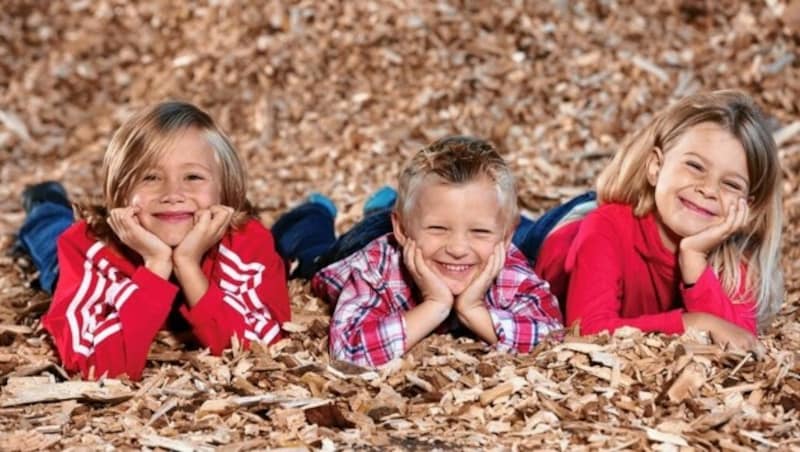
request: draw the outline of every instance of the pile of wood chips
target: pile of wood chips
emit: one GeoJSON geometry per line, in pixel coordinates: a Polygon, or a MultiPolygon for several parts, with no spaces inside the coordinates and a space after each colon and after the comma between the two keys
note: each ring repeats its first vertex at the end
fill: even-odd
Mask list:
{"type": "Polygon", "coordinates": [[[289,338],[269,348],[233,349],[217,358],[202,350],[186,350],[170,333],[160,332],[142,382],[110,379],[85,382],[65,374],[39,321],[50,299],[35,288],[35,272],[27,258],[0,257],[0,450],[148,448],[165,450],[336,449],[723,449],[800,449],[800,155],[800,1],[712,2],[691,0],[649,1],[365,1],[170,2],[7,0],[0,18],[0,249],[9,250],[24,216],[18,197],[24,185],[52,178],[62,180],[76,201],[90,201],[101,195],[99,163],[112,132],[128,114],[144,105],[169,98],[191,100],[209,111],[230,135],[249,165],[249,194],[267,225],[313,190],[327,194],[339,205],[338,229],[344,230],[359,218],[367,194],[384,184],[392,184],[405,158],[430,141],[453,132],[488,137],[502,150],[520,180],[520,202],[532,216],[589,187],[624,137],[676,98],[701,90],[738,87],[751,93],[769,114],[783,165],[785,221],[783,260],[787,293],[783,310],[763,336],[767,354],[761,358],[724,351],[693,332],[678,338],[629,330],[593,337],[568,336],[523,356],[499,354],[473,340],[438,335],[425,340],[406,357],[374,372],[330,360],[327,351],[328,306],[310,295],[306,284],[291,282],[293,321],[285,326],[289,338]]]}

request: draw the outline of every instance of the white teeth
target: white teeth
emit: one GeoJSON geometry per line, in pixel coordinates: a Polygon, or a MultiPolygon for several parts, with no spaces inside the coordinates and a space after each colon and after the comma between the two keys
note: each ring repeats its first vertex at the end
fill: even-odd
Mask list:
{"type": "Polygon", "coordinates": [[[443,267],[447,270],[453,272],[463,272],[468,270],[471,266],[472,265],[458,265],[446,264],[442,264],[443,267]]]}

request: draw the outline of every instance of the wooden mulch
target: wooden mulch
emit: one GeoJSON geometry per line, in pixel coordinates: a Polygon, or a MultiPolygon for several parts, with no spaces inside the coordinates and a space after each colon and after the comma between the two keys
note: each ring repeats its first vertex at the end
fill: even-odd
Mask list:
{"type": "Polygon", "coordinates": [[[36,275],[27,259],[0,257],[0,450],[145,448],[162,450],[341,449],[660,449],[800,449],[800,235],[796,226],[800,215],[800,1],[722,2],[691,0],[454,2],[210,1],[199,5],[161,0],[143,2],[6,0],[0,18],[0,249],[9,250],[24,215],[18,199],[24,185],[48,179],[62,180],[75,200],[89,200],[100,195],[99,162],[112,132],[135,108],[170,97],[193,101],[209,111],[230,134],[248,163],[250,196],[266,225],[313,190],[328,194],[341,209],[336,226],[342,231],[357,220],[369,192],[396,179],[402,161],[424,144],[449,133],[484,136],[499,145],[520,180],[520,202],[532,216],[589,187],[623,138],[669,102],[700,89],[739,88],[750,92],[769,113],[783,164],[785,229],[782,253],[788,292],[782,312],[762,338],[768,352],[762,359],[722,350],[697,333],[676,338],[624,329],[614,336],[568,337],[563,343],[547,343],[525,356],[498,355],[476,341],[440,336],[428,338],[403,359],[375,372],[331,361],[327,353],[328,308],[299,283],[291,283],[294,320],[286,326],[289,338],[267,349],[231,350],[217,358],[201,350],[186,350],[169,333],[160,334],[142,381],[82,382],[64,373],[38,320],[50,300],[31,285],[36,275]]]}

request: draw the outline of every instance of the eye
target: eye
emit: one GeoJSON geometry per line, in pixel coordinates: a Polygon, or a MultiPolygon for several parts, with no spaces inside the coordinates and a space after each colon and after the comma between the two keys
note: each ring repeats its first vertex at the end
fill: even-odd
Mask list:
{"type": "Polygon", "coordinates": [[[471,232],[478,235],[488,235],[492,233],[492,230],[483,228],[474,228],[470,230],[472,231],[471,232]]]}
{"type": "Polygon", "coordinates": [[[686,162],[687,167],[688,166],[692,169],[696,171],[701,171],[704,169],[703,165],[697,162],[691,160],[686,162]]]}
{"type": "Polygon", "coordinates": [[[145,182],[154,181],[158,179],[158,175],[154,173],[147,173],[142,177],[142,181],[147,181],[145,182]]]}
{"type": "Polygon", "coordinates": [[[186,179],[192,181],[200,180],[204,180],[205,178],[205,176],[201,174],[195,173],[191,173],[186,176],[186,179]]]}
{"type": "Polygon", "coordinates": [[[443,232],[447,230],[447,228],[443,226],[439,225],[430,225],[425,228],[428,230],[434,232],[443,232]]]}
{"type": "Polygon", "coordinates": [[[734,181],[724,181],[723,184],[729,189],[739,192],[744,192],[745,188],[739,183],[734,181]]]}

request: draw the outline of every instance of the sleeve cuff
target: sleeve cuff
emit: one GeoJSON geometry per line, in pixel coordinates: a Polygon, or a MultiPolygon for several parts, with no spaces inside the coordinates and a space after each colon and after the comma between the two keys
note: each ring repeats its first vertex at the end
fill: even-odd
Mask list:
{"type": "Polygon", "coordinates": [[[711,266],[707,266],[701,275],[695,283],[691,285],[687,285],[681,281],[680,288],[685,307],[691,312],[699,309],[698,304],[702,305],[710,296],[709,291],[711,287],[719,287],[719,281],[711,266]]]}
{"type": "MultiPolygon", "coordinates": [[[[146,312],[150,315],[160,315],[164,318],[168,314],[179,290],[177,286],[157,275],[145,267],[142,266],[137,269],[130,278],[139,288],[141,296],[137,296],[136,305],[134,309],[139,312],[146,312]]],[[[120,316],[122,313],[131,303],[126,302],[120,309],[120,316]]]]}
{"type": "Polygon", "coordinates": [[[185,304],[180,307],[180,312],[188,322],[194,326],[200,325],[211,322],[216,317],[220,315],[222,301],[224,294],[218,286],[209,283],[208,290],[198,301],[194,307],[190,308],[185,304]]]}
{"type": "Polygon", "coordinates": [[[664,315],[664,321],[663,332],[667,334],[682,334],[685,332],[685,328],[682,316],[683,316],[684,310],[680,309],[677,309],[666,312],[664,315]]]}
{"type": "Polygon", "coordinates": [[[506,352],[513,349],[513,344],[508,339],[513,337],[513,332],[515,328],[514,318],[513,314],[503,310],[493,308],[489,308],[488,310],[497,339],[496,349],[506,352]]]}

